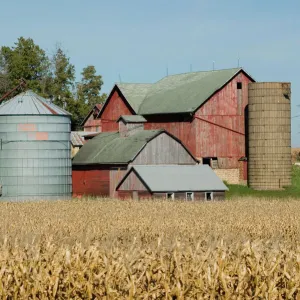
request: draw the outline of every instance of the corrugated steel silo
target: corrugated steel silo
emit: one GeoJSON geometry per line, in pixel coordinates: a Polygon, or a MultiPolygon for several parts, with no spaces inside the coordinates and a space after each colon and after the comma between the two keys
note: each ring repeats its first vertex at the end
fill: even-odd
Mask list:
{"type": "Polygon", "coordinates": [[[291,87],[290,83],[268,82],[259,82],[255,83],[249,83],[248,87],[249,97],[249,120],[249,134],[248,183],[250,187],[259,190],[278,190],[291,185],[291,87]]]}
{"type": "Polygon", "coordinates": [[[2,195],[0,199],[7,200],[54,199],[63,199],[70,198],[72,193],[72,183],[71,160],[70,138],[71,122],[69,113],[58,107],[45,99],[30,91],[27,91],[18,95],[0,106],[0,183],[2,186],[2,195]]]}

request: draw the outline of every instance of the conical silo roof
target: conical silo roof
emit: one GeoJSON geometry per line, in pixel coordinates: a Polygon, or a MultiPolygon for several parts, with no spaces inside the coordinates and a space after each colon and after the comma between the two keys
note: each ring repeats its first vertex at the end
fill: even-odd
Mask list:
{"type": "Polygon", "coordinates": [[[54,104],[50,101],[38,95],[30,90],[21,93],[9,100],[5,102],[0,105],[0,115],[69,115],[71,114],[54,104]]]}

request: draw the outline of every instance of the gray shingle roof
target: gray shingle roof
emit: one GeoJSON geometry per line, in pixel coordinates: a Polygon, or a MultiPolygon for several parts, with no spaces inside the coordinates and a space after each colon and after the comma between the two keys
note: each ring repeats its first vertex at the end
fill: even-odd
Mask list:
{"type": "Polygon", "coordinates": [[[100,133],[92,139],[86,143],[84,145],[76,155],[73,159],[73,165],[80,165],[103,164],[126,164],[133,160],[136,156],[144,147],[149,141],[158,135],[165,131],[163,130],[141,130],[132,135],[128,137],[120,137],[120,134],[117,132],[106,132],[100,133]]]}
{"type": "Polygon", "coordinates": [[[5,102],[0,105],[0,115],[69,115],[71,114],[59,107],[52,103],[48,100],[38,95],[29,89],[28,91],[19,94],[11,99],[5,102]]]}
{"type": "Polygon", "coordinates": [[[125,181],[130,172],[135,171],[150,190],[152,192],[168,192],[191,191],[224,191],[229,189],[208,165],[136,165],[132,167],[119,184],[117,188],[125,181]]]}

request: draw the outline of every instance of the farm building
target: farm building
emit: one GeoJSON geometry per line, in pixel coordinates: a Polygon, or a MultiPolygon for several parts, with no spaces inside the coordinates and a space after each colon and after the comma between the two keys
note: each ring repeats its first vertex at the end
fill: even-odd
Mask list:
{"type": "Polygon", "coordinates": [[[70,142],[71,116],[68,112],[55,105],[51,102],[29,90],[21,93],[0,105],[0,139],[1,143],[0,152],[0,177],[2,189],[1,200],[9,200],[16,201],[20,200],[47,199],[66,199],[71,198],[72,192],[72,179],[71,150],[70,142]]]}
{"type": "Polygon", "coordinates": [[[150,130],[164,129],[182,142],[201,163],[210,165],[221,178],[231,183],[238,183],[247,181],[247,161],[242,158],[247,157],[246,148],[247,120],[248,84],[255,80],[241,68],[221,70],[203,72],[197,72],[168,76],[153,84],[118,83],[113,88],[104,104],[95,120],[101,120],[101,132],[117,131],[119,126],[116,122],[121,115],[140,115],[145,118],[144,129],[150,130]]]}
{"type": "Polygon", "coordinates": [[[119,131],[111,132],[101,132],[83,146],[73,159],[73,195],[98,195],[103,196],[118,197],[118,193],[115,188],[131,166],[138,165],[175,165],[173,164],[193,165],[197,164],[197,161],[185,146],[175,137],[163,129],[153,130],[144,130],[144,118],[140,116],[122,116],[118,123],[119,131]]]}
{"type": "Polygon", "coordinates": [[[82,123],[81,126],[83,126],[84,131],[87,132],[101,132],[102,130],[102,124],[101,119],[97,118],[98,115],[102,107],[102,104],[96,104],[93,108],[85,118],[82,123]]]}
{"type": "Polygon", "coordinates": [[[92,138],[100,132],[95,132],[77,131],[72,131],[71,134],[71,158],[73,158],[81,148],[84,144],[86,142],[90,139],[92,138]]]}
{"type": "Polygon", "coordinates": [[[72,131],[71,134],[71,158],[73,158],[77,153],[83,145],[84,143],[84,139],[80,132],[72,131]]]}
{"type": "Polygon", "coordinates": [[[131,198],[135,199],[144,198],[151,198],[184,199],[192,201],[195,200],[225,200],[225,191],[228,189],[222,181],[209,166],[205,165],[134,165],[130,169],[118,185],[116,189],[118,192],[120,198],[131,198]]]}

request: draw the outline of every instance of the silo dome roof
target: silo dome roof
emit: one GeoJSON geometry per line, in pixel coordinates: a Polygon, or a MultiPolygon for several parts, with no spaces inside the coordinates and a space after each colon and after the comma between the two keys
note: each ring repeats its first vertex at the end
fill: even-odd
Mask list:
{"type": "Polygon", "coordinates": [[[9,100],[0,105],[0,115],[71,115],[71,114],[54,104],[50,101],[38,95],[30,90],[21,93],[9,100]]]}

